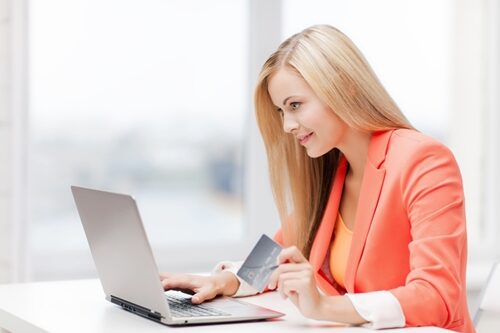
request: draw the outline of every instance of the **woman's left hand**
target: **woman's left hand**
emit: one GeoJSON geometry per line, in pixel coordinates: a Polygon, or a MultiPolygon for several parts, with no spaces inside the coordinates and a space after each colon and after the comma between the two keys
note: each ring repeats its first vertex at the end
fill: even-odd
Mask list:
{"type": "Polygon", "coordinates": [[[299,250],[297,247],[293,246],[282,250],[278,258],[279,267],[272,274],[267,288],[273,290],[277,288],[283,298],[289,298],[297,307],[303,315],[309,318],[317,319],[320,315],[322,304],[324,300],[324,296],[320,294],[317,288],[312,266],[299,250]]]}

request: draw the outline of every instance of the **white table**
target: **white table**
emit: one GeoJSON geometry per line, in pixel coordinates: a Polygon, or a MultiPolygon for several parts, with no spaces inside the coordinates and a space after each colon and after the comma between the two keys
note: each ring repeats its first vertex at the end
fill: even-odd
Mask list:
{"type": "MultiPolygon", "coordinates": [[[[0,327],[15,333],[38,333],[43,332],[66,333],[90,333],[163,332],[171,330],[177,332],[260,332],[323,332],[376,332],[371,330],[358,327],[347,327],[337,324],[304,319],[290,301],[282,300],[277,293],[268,293],[258,296],[245,298],[244,300],[286,313],[286,316],[272,321],[178,327],[168,327],[127,312],[105,300],[100,283],[96,278],[91,280],[82,280],[0,285],[0,327]]],[[[420,328],[398,329],[387,331],[393,333],[420,332],[439,333],[452,332],[444,329],[431,327],[420,328]]]]}

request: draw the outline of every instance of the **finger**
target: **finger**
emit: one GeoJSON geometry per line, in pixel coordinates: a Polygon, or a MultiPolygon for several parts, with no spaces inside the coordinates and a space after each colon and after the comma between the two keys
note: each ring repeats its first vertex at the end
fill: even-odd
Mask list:
{"type": "Polygon", "coordinates": [[[179,289],[186,289],[196,291],[196,289],[200,287],[199,284],[191,280],[187,280],[184,278],[169,278],[171,279],[166,279],[162,281],[162,283],[164,290],[179,289]]]}
{"type": "Polygon", "coordinates": [[[308,264],[304,263],[300,264],[290,263],[284,263],[286,264],[281,264],[271,275],[269,279],[268,285],[268,289],[273,290],[276,288],[279,277],[281,274],[289,272],[295,272],[304,270],[309,269],[309,268],[308,264]]]}
{"type": "Polygon", "coordinates": [[[211,288],[205,287],[207,288],[202,288],[191,298],[191,302],[194,304],[199,304],[207,300],[214,299],[217,295],[215,288],[211,288]]]}
{"type": "Polygon", "coordinates": [[[306,263],[285,263],[280,265],[277,269],[280,273],[293,272],[301,271],[305,270],[309,268],[309,263],[305,262],[306,263]]]}
{"type": "Polygon", "coordinates": [[[299,275],[294,277],[289,277],[283,281],[283,282],[278,288],[280,294],[283,299],[290,298],[294,304],[298,304],[299,295],[304,289],[304,282],[299,275]]]}
{"type": "Polygon", "coordinates": [[[165,290],[178,289],[190,289],[192,290],[198,286],[196,284],[195,286],[192,282],[183,280],[173,279],[166,279],[162,281],[162,284],[165,290]]]}
{"type": "Polygon", "coordinates": [[[299,307],[299,294],[293,291],[292,290],[289,294],[289,298],[296,307],[299,307]]]}
{"type": "Polygon", "coordinates": [[[283,294],[287,297],[293,298],[294,296],[298,296],[303,288],[303,283],[304,282],[299,279],[295,279],[291,280],[288,280],[283,282],[282,290],[283,294]]]}
{"type": "Polygon", "coordinates": [[[278,280],[280,275],[280,273],[279,269],[276,269],[271,275],[268,282],[268,289],[272,290],[276,289],[278,280]]]}
{"type": "Polygon", "coordinates": [[[191,289],[185,288],[170,288],[169,290],[177,291],[190,295],[194,295],[195,293],[196,292],[191,289]]]}
{"type": "Polygon", "coordinates": [[[307,260],[303,255],[301,251],[300,251],[297,247],[294,246],[283,249],[278,257],[278,264],[282,264],[287,262],[288,261],[294,263],[303,263],[307,262],[307,260]]]}
{"type": "Polygon", "coordinates": [[[278,281],[277,288],[277,289],[281,291],[285,289],[284,288],[285,283],[289,281],[302,279],[304,276],[305,275],[301,272],[286,272],[288,273],[281,274],[278,281]]]}

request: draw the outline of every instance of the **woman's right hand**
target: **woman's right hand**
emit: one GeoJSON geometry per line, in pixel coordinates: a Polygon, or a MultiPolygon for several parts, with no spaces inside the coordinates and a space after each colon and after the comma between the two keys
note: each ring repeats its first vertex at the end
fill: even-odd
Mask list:
{"type": "Polygon", "coordinates": [[[191,291],[193,295],[191,299],[193,304],[199,304],[205,301],[210,300],[219,295],[230,296],[236,293],[239,287],[239,282],[235,275],[230,272],[222,272],[215,275],[207,276],[173,273],[160,273],[160,277],[164,290],[179,290],[187,292],[191,291]]]}

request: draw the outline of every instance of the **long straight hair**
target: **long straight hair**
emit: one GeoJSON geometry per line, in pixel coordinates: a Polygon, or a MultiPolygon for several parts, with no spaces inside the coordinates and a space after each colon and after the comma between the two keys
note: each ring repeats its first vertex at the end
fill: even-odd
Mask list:
{"type": "Polygon", "coordinates": [[[294,70],[305,80],[319,98],[343,121],[353,129],[369,133],[397,128],[413,128],[386,91],[361,53],[349,38],[336,28],[326,25],[314,25],[285,40],[263,65],[256,86],[254,100],[257,122],[266,148],[271,186],[281,221],[285,244],[297,246],[308,258],[314,238],[324,213],[341,153],[336,148],[317,158],[310,158],[294,137],[283,132],[282,118],[276,111],[268,91],[268,83],[273,74],[284,67],[294,70]]]}

